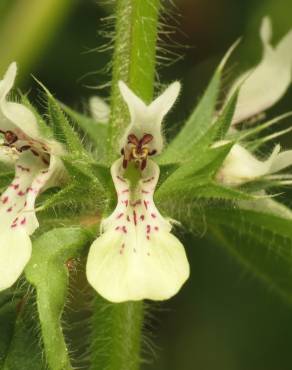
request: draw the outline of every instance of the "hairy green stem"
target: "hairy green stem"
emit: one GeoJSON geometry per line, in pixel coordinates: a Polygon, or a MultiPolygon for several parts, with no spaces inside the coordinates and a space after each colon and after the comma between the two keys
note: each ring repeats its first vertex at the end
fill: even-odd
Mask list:
{"type": "Polygon", "coordinates": [[[63,332],[60,323],[62,310],[56,310],[51,301],[50,293],[48,295],[46,290],[39,290],[37,296],[37,305],[42,332],[42,337],[44,344],[47,362],[50,369],[55,370],[71,370],[73,369],[71,365],[68,351],[67,346],[64,339],[63,332]]]}
{"type": "Polygon", "coordinates": [[[141,358],[140,352],[141,348],[141,334],[143,326],[144,309],[143,302],[129,302],[117,304],[112,304],[101,299],[97,298],[95,302],[95,313],[93,323],[94,336],[92,346],[91,370],[138,370],[140,366],[141,358]]]}
{"type": "Polygon", "coordinates": [[[113,62],[112,80],[111,103],[111,117],[109,129],[109,152],[110,160],[114,159],[119,150],[118,145],[118,141],[129,122],[127,110],[122,100],[118,86],[118,81],[122,80],[128,84],[134,92],[147,102],[151,101],[153,94],[157,40],[158,24],[160,5],[160,0],[116,0],[116,20],[115,43],[113,62]]]}
{"type": "MultiPolygon", "coordinates": [[[[160,0],[116,0],[116,35],[113,62],[111,99],[111,118],[109,128],[109,161],[113,161],[119,151],[118,142],[129,122],[128,113],[118,88],[118,81],[123,80],[138,95],[147,103],[151,101],[153,95],[159,12],[160,8],[160,0]]],[[[144,302],[127,302],[119,304],[112,304],[97,298],[92,328],[93,334],[91,370],[139,370],[141,361],[141,342],[144,313],[144,302]]]]}

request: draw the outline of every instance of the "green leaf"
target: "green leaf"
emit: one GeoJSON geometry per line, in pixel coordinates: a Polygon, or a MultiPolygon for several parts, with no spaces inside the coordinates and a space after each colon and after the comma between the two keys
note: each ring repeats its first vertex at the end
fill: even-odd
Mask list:
{"type": "Polygon", "coordinates": [[[241,263],[250,270],[270,287],[291,303],[292,303],[292,256],[291,252],[292,240],[292,235],[291,220],[285,219],[278,216],[250,210],[234,209],[211,209],[206,211],[205,216],[210,231],[218,242],[232,255],[241,263]]]}
{"type": "Polygon", "coordinates": [[[54,99],[52,95],[48,94],[48,109],[50,124],[53,130],[56,140],[63,142],[70,153],[83,153],[84,149],[81,141],[76,132],[75,132],[61,108],[58,102],[54,99]]]}
{"type": "Polygon", "coordinates": [[[14,328],[17,315],[17,306],[20,300],[17,296],[13,299],[13,292],[8,291],[1,292],[0,297],[0,326],[1,330],[0,331],[0,368],[2,368],[9,349],[10,344],[13,336],[14,328]]]}
{"type": "MultiPolygon", "coordinates": [[[[233,144],[232,142],[216,147],[211,147],[212,142],[223,138],[231,123],[236,104],[238,92],[235,92],[226,105],[222,112],[214,123],[200,139],[200,140],[191,146],[185,160],[181,164],[161,186],[157,193],[157,197],[166,199],[170,195],[180,197],[183,191],[188,197],[193,191],[196,197],[199,187],[205,186],[210,183],[230,150],[233,144]]],[[[235,191],[231,191],[235,194],[245,194],[235,191]]],[[[209,193],[204,191],[203,193],[205,196],[209,193]]],[[[213,197],[213,191],[212,191],[209,197],[213,197]]],[[[233,199],[238,199],[238,195],[233,199]]],[[[212,184],[212,190],[214,186],[212,184]]],[[[225,189],[221,187],[219,189],[225,189]]]]}
{"type": "Polygon", "coordinates": [[[34,296],[30,293],[23,294],[17,293],[15,296],[11,294],[9,300],[0,309],[0,323],[1,327],[0,336],[0,366],[2,370],[30,370],[32,369],[45,370],[46,368],[42,355],[42,350],[38,333],[38,322],[35,313],[35,305],[34,296]]]}
{"type": "Polygon", "coordinates": [[[174,139],[169,144],[160,159],[162,163],[173,162],[185,159],[186,154],[194,144],[198,142],[206,133],[210,128],[215,111],[216,104],[219,92],[221,73],[219,69],[217,69],[198,105],[196,107],[182,129],[174,139]]]}
{"type": "Polygon", "coordinates": [[[80,210],[85,208],[96,211],[98,209],[102,209],[107,195],[112,193],[112,183],[109,169],[107,167],[94,163],[91,159],[84,157],[80,157],[72,155],[63,156],[63,162],[67,170],[70,177],[68,184],[57,192],[49,195],[44,194],[40,200],[40,205],[39,210],[46,210],[52,207],[63,205],[68,206],[78,206],[80,210]]]}
{"type": "MultiPolygon", "coordinates": [[[[176,158],[176,162],[179,158],[189,164],[191,161],[198,162],[198,158],[202,158],[208,150],[212,144],[218,141],[223,140],[231,124],[236,105],[238,95],[238,91],[237,89],[226,104],[224,108],[217,118],[214,123],[210,124],[208,128],[203,135],[202,134],[198,140],[193,140],[193,142],[185,145],[182,144],[182,148],[183,157],[179,153],[173,158],[176,158]]],[[[161,161],[164,162],[164,156],[161,161]]]]}
{"type": "Polygon", "coordinates": [[[235,110],[238,98],[239,90],[237,88],[226,104],[223,110],[215,124],[216,125],[218,130],[217,131],[215,139],[218,140],[223,140],[225,137],[230,127],[235,110]]]}
{"type": "Polygon", "coordinates": [[[206,201],[223,200],[227,201],[250,200],[255,199],[252,195],[238,190],[222,186],[204,177],[203,177],[192,180],[181,180],[169,185],[168,186],[166,191],[161,187],[155,195],[155,199],[170,217],[169,211],[170,212],[174,211],[174,215],[172,217],[179,219],[180,217],[175,214],[175,208],[180,208],[185,209],[199,201],[206,201]]]}
{"type": "Polygon", "coordinates": [[[84,194],[84,188],[75,183],[71,183],[50,196],[41,198],[40,200],[41,206],[37,209],[42,211],[47,210],[53,207],[64,205],[65,206],[70,206],[79,204],[85,200],[86,197],[87,199],[88,193],[84,194]]]}
{"type": "Polygon", "coordinates": [[[113,183],[111,175],[110,168],[106,166],[96,163],[91,163],[90,167],[93,175],[99,180],[99,182],[102,186],[105,192],[110,193],[114,190],[113,183]]]}
{"type": "Polygon", "coordinates": [[[219,169],[222,163],[228,154],[234,143],[226,143],[228,144],[221,145],[217,147],[208,147],[203,150],[198,149],[190,159],[186,161],[181,163],[168,179],[168,181],[175,181],[178,179],[183,179],[187,177],[202,176],[202,175],[206,176],[210,178],[214,176],[219,169]]]}
{"type": "Polygon", "coordinates": [[[88,135],[94,145],[97,152],[98,160],[101,164],[102,163],[106,162],[107,145],[108,137],[108,124],[99,123],[90,117],[84,115],[77,112],[65,105],[61,104],[62,107],[65,112],[72,120],[75,123],[81,128],[84,133],[88,135]]]}
{"type": "Polygon", "coordinates": [[[179,167],[179,163],[171,163],[169,164],[162,164],[159,166],[160,170],[159,180],[158,183],[156,187],[156,192],[160,187],[179,167]]]}
{"type": "Polygon", "coordinates": [[[187,192],[189,194],[195,191],[192,196],[196,198],[196,189],[207,184],[213,183],[213,178],[233,145],[232,143],[228,143],[228,144],[220,146],[216,148],[208,148],[204,151],[199,151],[192,159],[178,167],[166,180],[157,191],[157,197],[167,198],[170,193],[175,194],[176,192],[179,197],[183,192],[187,192]]]}
{"type": "Polygon", "coordinates": [[[238,91],[236,91],[229,100],[226,104],[224,108],[215,121],[209,128],[207,132],[201,137],[199,141],[190,146],[189,150],[186,157],[194,158],[198,153],[202,153],[209,148],[211,144],[220,140],[224,139],[225,135],[231,124],[236,105],[238,95],[238,91]]]}
{"type": "Polygon", "coordinates": [[[86,155],[87,154],[84,149],[81,141],[78,135],[70,124],[59,103],[53,96],[47,88],[39,81],[35,78],[38,84],[42,87],[46,94],[47,98],[48,109],[49,121],[51,127],[53,131],[53,134],[56,140],[65,144],[67,150],[71,153],[77,154],[77,153],[86,155]]]}
{"type": "Polygon", "coordinates": [[[97,164],[89,160],[82,158],[71,156],[63,157],[63,161],[68,172],[72,179],[72,184],[75,184],[79,188],[87,190],[84,195],[88,195],[92,196],[92,193],[96,195],[95,199],[98,200],[98,198],[103,198],[107,189],[107,183],[106,179],[110,176],[109,170],[105,167],[97,164]]]}
{"type": "Polygon", "coordinates": [[[67,346],[64,339],[61,324],[61,319],[67,295],[69,273],[66,264],[67,261],[80,255],[91,238],[90,234],[84,230],[79,228],[62,228],[58,229],[54,229],[44,234],[33,243],[33,252],[32,257],[24,272],[28,280],[36,289],[37,295],[37,306],[45,351],[47,361],[51,370],[58,370],[71,369],[67,346]]]}

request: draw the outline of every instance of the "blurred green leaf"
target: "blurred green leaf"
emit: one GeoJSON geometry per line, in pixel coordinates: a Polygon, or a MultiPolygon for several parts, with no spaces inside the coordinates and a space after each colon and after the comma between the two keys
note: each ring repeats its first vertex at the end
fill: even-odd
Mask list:
{"type": "Polygon", "coordinates": [[[216,104],[219,92],[221,73],[219,69],[217,69],[198,105],[196,107],[191,115],[181,130],[168,146],[160,158],[162,163],[173,162],[184,159],[186,154],[190,149],[196,143],[206,134],[212,123],[212,121],[215,111],[216,104]]]}
{"type": "Polygon", "coordinates": [[[292,304],[292,235],[291,220],[286,219],[273,215],[249,210],[235,209],[213,209],[206,212],[205,216],[211,232],[218,242],[241,263],[253,272],[257,276],[267,283],[269,287],[276,291],[292,304]]]}
{"type": "Polygon", "coordinates": [[[216,183],[213,178],[229,151],[233,143],[214,148],[210,148],[205,151],[199,152],[194,157],[193,162],[190,161],[184,164],[171,174],[161,185],[156,194],[157,199],[166,199],[170,196],[177,199],[197,199],[201,197],[207,198],[232,199],[250,199],[251,196],[239,190],[228,188],[216,183]]]}
{"type": "Polygon", "coordinates": [[[66,113],[72,120],[75,123],[80,127],[85,134],[87,134],[90,139],[95,146],[96,151],[98,156],[97,160],[102,163],[106,161],[107,144],[108,136],[108,127],[106,124],[97,122],[92,118],[79,113],[70,108],[63,104],[61,106],[66,113]]]}
{"type": "Polygon", "coordinates": [[[47,90],[48,109],[50,124],[53,130],[55,138],[59,141],[64,143],[69,152],[69,153],[80,154],[85,153],[84,148],[80,139],[78,135],[70,124],[67,118],[61,108],[59,104],[47,90]]]}
{"type": "Polygon", "coordinates": [[[2,46],[0,50],[0,74],[2,75],[11,61],[16,60],[21,66],[21,77],[31,72],[32,66],[45,49],[48,43],[59,30],[61,25],[70,13],[71,8],[75,5],[76,1],[66,0],[9,0],[9,7],[4,5],[4,17],[1,13],[1,8],[3,1],[7,3],[7,0],[1,0],[0,11],[1,18],[0,31],[0,42],[2,46]]]}
{"type": "Polygon", "coordinates": [[[167,187],[167,183],[171,182],[188,177],[202,176],[203,175],[207,177],[212,178],[219,168],[232,147],[233,143],[228,143],[215,148],[210,147],[203,150],[201,150],[198,144],[198,148],[194,154],[188,161],[181,163],[181,166],[177,165],[177,170],[173,171],[171,175],[163,185],[167,187]]]}
{"type": "Polygon", "coordinates": [[[0,325],[1,329],[0,334],[0,367],[2,368],[6,357],[9,350],[10,343],[12,339],[14,330],[15,322],[17,315],[17,306],[20,300],[17,296],[13,300],[13,293],[8,290],[8,291],[1,292],[0,297],[0,325]]]}
{"type": "Polygon", "coordinates": [[[81,141],[77,133],[73,128],[69,122],[66,116],[59,103],[45,86],[45,85],[35,78],[36,82],[40,85],[46,94],[48,111],[49,121],[54,136],[56,140],[64,144],[69,153],[73,153],[74,155],[85,156],[85,158],[88,154],[85,150],[81,141]]]}
{"type": "Polygon", "coordinates": [[[34,297],[28,293],[20,297],[18,293],[12,293],[4,305],[0,305],[0,323],[1,327],[0,338],[0,365],[2,370],[33,370],[31,369],[45,370],[46,368],[42,355],[42,350],[40,343],[38,322],[35,314],[34,297]]]}
{"type": "Polygon", "coordinates": [[[179,168],[179,164],[177,163],[171,163],[169,164],[162,164],[159,166],[160,170],[159,180],[157,185],[156,188],[156,192],[163,183],[179,168]]]}
{"type": "Polygon", "coordinates": [[[180,165],[167,179],[158,190],[156,194],[158,199],[166,199],[170,195],[177,198],[183,197],[189,199],[203,197],[230,199],[234,196],[234,199],[250,199],[249,195],[237,190],[229,189],[213,183],[213,178],[231,149],[233,142],[228,142],[216,147],[211,146],[212,143],[222,139],[226,133],[231,123],[236,104],[238,92],[236,91],[227,103],[222,112],[213,124],[208,128],[206,132],[199,140],[190,146],[184,162],[182,161],[180,165]]]}
{"type": "Polygon", "coordinates": [[[96,208],[97,205],[102,203],[108,189],[106,188],[105,179],[106,174],[105,167],[97,165],[87,158],[71,155],[63,156],[63,162],[68,172],[70,179],[66,185],[56,193],[49,196],[44,199],[40,208],[43,210],[56,206],[65,205],[67,206],[76,205],[88,206],[88,204],[92,204],[96,208]]]}
{"type": "MultiPolygon", "coordinates": [[[[155,195],[155,200],[164,208],[166,213],[172,212],[174,208],[180,208],[184,210],[194,204],[202,200],[206,201],[223,200],[233,201],[242,200],[250,200],[255,198],[249,194],[236,189],[228,188],[209,180],[208,178],[203,177],[195,180],[190,179],[186,180],[181,180],[168,184],[167,188],[165,191],[162,186],[155,195]]],[[[180,216],[176,214],[175,209],[173,217],[180,220],[180,216]]]]}

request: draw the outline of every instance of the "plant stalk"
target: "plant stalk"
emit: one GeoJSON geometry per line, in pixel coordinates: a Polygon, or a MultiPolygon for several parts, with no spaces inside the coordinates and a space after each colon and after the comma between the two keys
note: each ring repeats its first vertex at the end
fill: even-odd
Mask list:
{"type": "MultiPolygon", "coordinates": [[[[110,164],[119,154],[119,140],[129,123],[129,114],[118,89],[118,81],[122,80],[141,98],[148,104],[153,97],[158,26],[160,0],[116,0],[116,19],[115,42],[113,60],[111,102],[111,118],[109,128],[108,160],[110,164]]],[[[92,346],[91,370],[139,370],[141,361],[141,342],[144,313],[144,302],[128,302],[117,304],[112,304],[97,297],[95,301],[95,310],[92,327],[93,331],[92,346]]]]}

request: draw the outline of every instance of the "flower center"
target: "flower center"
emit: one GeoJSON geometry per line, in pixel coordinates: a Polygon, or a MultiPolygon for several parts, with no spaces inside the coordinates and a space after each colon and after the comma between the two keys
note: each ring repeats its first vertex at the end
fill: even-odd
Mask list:
{"type": "Polygon", "coordinates": [[[4,135],[3,136],[4,141],[2,145],[8,147],[9,147],[15,150],[19,153],[29,150],[30,150],[32,154],[36,157],[39,157],[44,164],[49,165],[50,161],[50,156],[48,152],[48,149],[45,144],[38,142],[34,140],[23,138],[20,139],[17,134],[9,130],[5,131],[0,130],[0,134],[4,135]]]}
{"type": "Polygon", "coordinates": [[[123,164],[123,168],[127,168],[129,161],[134,161],[143,171],[147,164],[147,160],[148,156],[152,156],[156,153],[155,149],[150,151],[148,145],[153,139],[153,136],[150,134],[144,134],[140,141],[135,134],[129,134],[127,140],[128,140],[126,146],[122,149],[121,153],[124,157],[123,164]]]}

